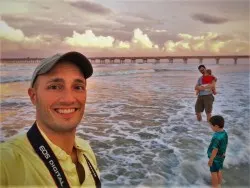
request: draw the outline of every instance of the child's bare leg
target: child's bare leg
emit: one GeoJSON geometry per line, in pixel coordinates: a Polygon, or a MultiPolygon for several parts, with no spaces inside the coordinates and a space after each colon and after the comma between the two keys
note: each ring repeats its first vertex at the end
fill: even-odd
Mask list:
{"type": "Polygon", "coordinates": [[[218,172],[211,172],[211,178],[212,188],[218,188],[218,172]]]}
{"type": "Polygon", "coordinates": [[[222,171],[220,171],[222,170],[218,171],[218,180],[219,188],[221,187],[222,181],[222,171]]]}

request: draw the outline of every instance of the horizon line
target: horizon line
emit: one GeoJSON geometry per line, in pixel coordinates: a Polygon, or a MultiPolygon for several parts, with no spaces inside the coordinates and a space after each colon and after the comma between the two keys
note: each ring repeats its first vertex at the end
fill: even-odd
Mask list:
{"type": "MultiPolygon", "coordinates": [[[[250,53],[249,55],[243,54],[245,55],[176,55],[158,56],[98,56],[89,57],[85,56],[89,59],[106,59],[104,58],[111,59],[126,58],[130,59],[134,58],[139,59],[145,58],[149,59],[158,58],[194,58],[250,58],[250,53]]],[[[0,60],[10,60],[27,59],[44,59],[49,57],[13,57],[14,58],[8,57],[1,57],[0,60]]],[[[50,57],[52,56],[48,56],[50,57]]]]}

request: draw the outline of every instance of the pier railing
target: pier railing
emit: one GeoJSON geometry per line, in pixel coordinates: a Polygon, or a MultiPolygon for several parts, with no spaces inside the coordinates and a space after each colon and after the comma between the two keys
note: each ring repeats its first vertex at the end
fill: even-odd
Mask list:
{"type": "MultiPolygon", "coordinates": [[[[127,60],[132,63],[136,63],[137,61],[142,60],[143,63],[148,63],[149,60],[154,60],[156,64],[157,63],[160,63],[161,60],[168,60],[169,63],[174,63],[174,60],[178,59],[182,59],[184,63],[188,63],[188,60],[193,59],[198,59],[200,64],[202,64],[204,59],[215,59],[217,65],[221,59],[232,59],[234,60],[234,64],[237,64],[238,59],[250,59],[250,55],[221,55],[219,56],[150,56],[130,57],[103,57],[91,57],[87,58],[93,63],[108,64],[121,63],[119,64],[125,63],[126,59],[127,60]]],[[[18,63],[39,63],[43,58],[31,58],[27,57],[29,58],[2,58],[0,59],[3,64],[3,62],[18,63]]]]}

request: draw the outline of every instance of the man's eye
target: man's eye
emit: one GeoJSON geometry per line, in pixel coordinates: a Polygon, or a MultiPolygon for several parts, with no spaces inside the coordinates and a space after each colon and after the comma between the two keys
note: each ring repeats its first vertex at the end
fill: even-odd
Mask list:
{"type": "Polygon", "coordinates": [[[85,87],[83,86],[76,86],[75,89],[78,90],[85,90],[85,87]]]}
{"type": "Polygon", "coordinates": [[[50,85],[52,86],[48,86],[48,89],[54,90],[58,90],[62,88],[61,86],[57,85],[50,85]]]}

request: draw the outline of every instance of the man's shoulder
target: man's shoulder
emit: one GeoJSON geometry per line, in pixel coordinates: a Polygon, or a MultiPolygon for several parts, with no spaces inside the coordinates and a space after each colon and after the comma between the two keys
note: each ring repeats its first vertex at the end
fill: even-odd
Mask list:
{"type": "Polygon", "coordinates": [[[19,135],[15,135],[6,139],[5,141],[0,144],[2,149],[3,146],[3,148],[11,146],[18,145],[22,144],[26,142],[26,138],[27,138],[26,134],[17,134],[19,135]]]}
{"type": "Polygon", "coordinates": [[[8,160],[9,159],[17,157],[20,152],[21,152],[22,148],[26,148],[28,142],[26,134],[21,134],[12,137],[8,139],[4,142],[0,144],[1,160],[4,159],[8,160]]]}

